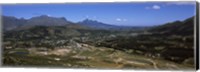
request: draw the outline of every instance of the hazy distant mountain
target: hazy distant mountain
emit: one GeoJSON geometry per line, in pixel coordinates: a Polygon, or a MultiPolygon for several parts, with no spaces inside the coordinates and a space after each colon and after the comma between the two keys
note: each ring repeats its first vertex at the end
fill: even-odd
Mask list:
{"type": "Polygon", "coordinates": [[[166,34],[171,34],[186,35],[193,35],[194,29],[194,17],[191,17],[183,21],[177,21],[169,23],[155,27],[149,30],[150,32],[154,32],[166,34]]]}
{"type": "Polygon", "coordinates": [[[65,19],[64,17],[50,17],[46,15],[42,15],[40,16],[33,17],[29,19],[19,19],[14,17],[4,16],[2,17],[3,19],[4,30],[10,30],[15,29],[17,28],[18,30],[25,29],[29,28],[33,26],[62,26],[70,24],[76,24],[80,27],[81,26],[93,29],[101,29],[112,30],[110,29],[115,30],[129,30],[134,29],[132,30],[138,29],[142,29],[146,27],[130,26],[120,26],[112,25],[100,22],[94,20],[86,19],[80,22],[76,23],[74,23],[65,19]]]}
{"type": "Polygon", "coordinates": [[[23,25],[28,21],[26,20],[22,18],[23,19],[18,19],[14,17],[10,16],[2,16],[2,18],[3,30],[10,30],[14,29],[23,25]]]}
{"type": "Polygon", "coordinates": [[[63,17],[58,18],[54,17],[50,17],[46,15],[40,15],[42,16],[32,17],[32,18],[28,20],[26,25],[34,25],[47,26],[60,26],[68,24],[71,24],[73,22],[68,21],[63,17]]]}
{"type": "Polygon", "coordinates": [[[111,29],[119,27],[118,26],[106,24],[106,23],[99,22],[94,20],[86,19],[80,22],[77,23],[84,26],[92,27],[90,28],[103,29],[111,29]]]}
{"type": "Polygon", "coordinates": [[[100,29],[113,30],[136,30],[148,28],[150,27],[138,26],[121,26],[108,24],[94,20],[86,19],[80,22],[77,23],[83,26],[86,26],[91,28],[100,29]]]}
{"type": "Polygon", "coordinates": [[[25,29],[23,28],[28,28],[34,26],[61,26],[69,24],[73,24],[72,22],[68,21],[63,17],[58,18],[56,17],[50,17],[46,15],[40,15],[42,16],[33,17],[29,19],[19,19],[15,17],[8,16],[4,16],[2,17],[3,21],[4,30],[11,30],[16,28],[25,29]]]}

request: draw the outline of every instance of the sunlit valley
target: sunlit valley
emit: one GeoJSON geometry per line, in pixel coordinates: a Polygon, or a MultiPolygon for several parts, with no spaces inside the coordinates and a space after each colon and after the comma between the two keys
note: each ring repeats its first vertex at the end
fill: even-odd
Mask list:
{"type": "Polygon", "coordinates": [[[3,65],[6,66],[31,67],[53,67],[76,68],[91,68],[114,69],[176,69],[194,69],[194,17],[188,18],[182,21],[177,21],[155,26],[137,27],[139,26],[119,26],[111,25],[96,21],[88,19],[77,23],[69,21],[62,17],[50,17],[46,15],[40,15],[42,16],[33,17],[29,19],[19,19],[14,17],[8,16],[2,16],[3,32],[3,65]]]}
{"type": "Polygon", "coordinates": [[[25,67],[48,68],[73,68],[96,69],[136,69],[142,70],[146,69],[153,70],[195,70],[196,49],[195,43],[196,39],[195,22],[196,4],[197,2],[193,1],[187,2],[182,1],[178,2],[120,2],[98,3],[72,3],[28,4],[0,4],[2,12],[1,19],[2,29],[1,33],[2,37],[2,42],[1,46],[2,54],[1,58],[3,67],[25,67]]]}

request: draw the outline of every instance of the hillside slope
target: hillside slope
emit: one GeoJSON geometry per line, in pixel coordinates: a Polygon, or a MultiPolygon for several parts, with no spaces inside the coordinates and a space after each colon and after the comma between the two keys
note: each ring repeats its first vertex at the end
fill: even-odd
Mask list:
{"type": "Polygon", "coordinates": [[[168,35],[166,34],[171,34],[186,35],[193,35],[194,33],[194,17],[191,17],[183,21],[177,21],[169,23],[159,26],[153,28],[149,30],[151,32],[160,33],[168,35]]]}
{"type": "Polygon", "coordinates": [[[109,47],[120,50],[125,51],[133,51],[131,52],[135,54],[135,53],[144,55],[152,57],[159,57],[176,62],[181,63],[188,58],[193,58],[194,54],[194,18],[189,18],[183,21],[178,21],[166,24],[156,27],[153,28],[148,31],[151,33],[146,34],[142,34],[132,37],[118,37],[111,39],[102,41],[102,42],[95,45],[99,46],[102,46],[109,47]]]}

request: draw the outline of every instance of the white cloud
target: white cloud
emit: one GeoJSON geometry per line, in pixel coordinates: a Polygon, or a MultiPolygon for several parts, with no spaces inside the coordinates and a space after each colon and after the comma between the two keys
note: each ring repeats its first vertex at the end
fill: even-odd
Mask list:
{"type": "Polygon", "coordinates": [[[89,16],[87,15],[84,17],[89,18],[89,16]]]}
{"type": "Polygon", "coordinates": [[[116,21],[123,21],[119,18],[116,18],[116,21]]]}
{"type": "Polygon", "coordinates": [[[154,5],[152,6],[148,7],[150,6],[146,7],[145,8],[145,9],[149,9],[158,10],[161,8],[159,5],[154,5]]]}
{"type": "Polygon", "coordinates": [[[152,5],[154,6],[151,8],[156,9],[160,9],[160,6],[156,5],[152,5]]]}
{"type": "Polygon", "coordinates": [[[127,21],[127,19],[117,18],[116,17],[116,21],[118,21],[122,22],[123,20],[123,22],[127,21]]]}
{"type": "Polygon", "coordinates": [[[49,13],[47,16],[51,16],[49,13]]]}

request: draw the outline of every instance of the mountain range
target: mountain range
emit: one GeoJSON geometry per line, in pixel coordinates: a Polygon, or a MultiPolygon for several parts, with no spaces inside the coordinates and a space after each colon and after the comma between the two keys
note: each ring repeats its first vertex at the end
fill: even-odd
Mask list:
{"type": "Polygon", "coordinates": [[[176,21],[168,23],[158,26],[156,26],[152,28],[149,30],[150,32],[161,33],[167,35],[173,34],[184,35],[193,35],[194,33],[194,20],[195,20],[194,16],[189,18],[188,18],[182,21],[176,21]]]}
{"type": "Polygon", "coordinates": [[[5,30],[11,30],[19,27],[24,25],[25,23],[26,25],[27,20],[25,19],[18,19],[12,16],[2,16],[2,22],[4,31],[5,30]]]}
{"type": "Polygon", "coordinates": [[[69,24],[72,24],[72,22],[68,21],[63,17],[58,18],[54,17],[50,17],[46,15],[40,15],[42,16],[33,17],[29,19],[19,19],[15,17],[9,16],[3,16],[2,19],[3,24],[4,28],[2,29],[6,30],[10,30],[18,28],[22,28],[36,26],[61,26],[69,24]]]}
{"type": "Polygon", "coordinates": [[[41,47],[54,48],[58,46],[67,45],[74,42],[80,43],[84,43],[90,45],[92,45],[98,47],[103,47],[112,48],[116,50],[119,50],[136,54],[140,54],[145,56],[149,56],[153,58],[158,57],[162,57],[163,59],[170,60],[179,63],[185,62],[184,61],[189,58],[194,58],[194,19],[196,18],[192,17],[188,18],[182,21],[176,21],[168,23],[158,26],[154,26],[144,30],[132,30],[135,29],[139,29],[136,27],[123,27],[111,25],[96,21],[87,19],[77,23],[72,22],[62,17],[59,18],[42,15],[42,16],[35,17],[28,19],[22,19],[24,18],[18,19],[14,17],[4,16],[3,15],[3,20],[4,30],[6,30],[3,34],[4,41],[10,42],[12,44],[9,46],[17,47],[21,48],[22,47],[26,48],[34,46],[41,47]],[[109,30],[111,29],[121,29],[119,30],[109,30]],[[128,30],[123,31],[122,28],[126,29],[128,30]],[[64,43],[63,40],[67,40],[64,43]]]}
{"type": "Polygon", "coordinates": [[[104,23],[96,21],[96,20],[85,19],[85,20],[75,23],[75,22],[70,21],[63,17],[50,17],[46,15],[43,15],[39,16],[33,17],[29,19],[25,19],[21,18],[19,19],[15,17],[11,16],[2,16],[3,28],[3,30],[7,31],[12,30],[20,30],[27,29],[31,28],[35,26],[66,26],[71,28],[86,29],[95,29],[112,30],[138,30],[145,29],[149,31],[149,32],[158,33],[162,33],[167,35],[172,34],[188,35],[193,35],[194,30],[194,16],[186,19],[187,20],[181,21],[176,21],[169,23],[164,24],[159,26],[148,27],[130,26],[118,26],[104,23]]]}
{"type": "Polygon", "coordinates": [[[78,24],[90,27],[98,29],[110,29],[118,27],[118,26],[111,25],[100,22],[94,20],[86,19],[80,22],[78,22],[78,24]]]}
{"type": "Polygon", "coordinates": [[[71,24],[76,24],[78,26],[83,26],[88,27],[94,29],[102,29],[111,30],[109,29],[116,30],[123,30],[138,29],[142,29],[147,27],[133,26],[120,26],[108,24],[94,20],[86,19],[82,21],[75,23],[77,22],[74,22],[70,21],[63,17],[50,17],[46,15],[42,15],[40,16],[33,17],[29,19],[22,19],[24,18],[19,19],[15,17],[11,16],[2,16],[2,19],[4,28],[3,28],[5,31],[15,29],[21,29],[28,28],[34,26],[63,26],[71,24]]]}

